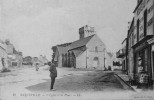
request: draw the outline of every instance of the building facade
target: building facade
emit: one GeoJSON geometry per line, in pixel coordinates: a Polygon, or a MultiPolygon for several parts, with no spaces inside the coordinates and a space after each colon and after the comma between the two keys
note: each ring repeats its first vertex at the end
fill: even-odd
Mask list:
{"type": "Polygon", "coordinates": [[[22,52],[17,51],[14,46],[15,45],[11,44],[9,40],[7,40],[5,41],[6,47],[7,57],[8,61],[7,59],[8,65],[8,67],[22,67],[22,65],[23,57],[22,52]]]}
{"type": "Polygon", "coordinates": [[[106,52],[108,53],[104,53],[108,55],[105,55],[105,60],[104,58],[105,62],[105,65],[108,70],[114,70],[114,67],[113,62],[117,60],[114,58],[116,58],[114,54],[110,52],[106,52]]]}
{"type": "Polygon", "coordinates": [[[127,53],[126,55],[127,42],[127,38],[126,37],[122,43],[122,47],[116,54],[117,58],[120,59],[121,59],[122,68],[122,72],[123,71],[127,73],[128,68],[127,65],[127,55],[126,57],[127,53]]]}
{"type": "Polygon", "coordinates": [[[31,56],[27,56],[23,58],[23,60],[22,64],[25,65],[32,65],[33,63],[33,58],[31,56]]]}
{"type": "Polygon", "coordinates": [[[68,50],[70,53],[73,52],[75,56],[76,60],[76,67],[79,68],[92,68],[103,69],[104,71],[105,65],[105,61],[104,63],[105,59],[106,51],[104,43],[100,40],[98,36],[95,34],[96,35],[92,35],[88,37],[86,37],[83,39],[73,42],[70,46],[69,50],[68,50]]]}
{"type": "Polygon", "coordinates": [[[7,57],[6,46],[4,42],[0,40],[0,68],[1,72],[3,69],[8,67],[7,64],[7,57]]]}
{"type": "Polygon", "coordinates": [[[15,60],[13,61],[12,62],[12,66],[21,67],[22,67],[23,57],[23,56],[22,52],[17,51],[15,50],[13,55],[15,56],[15,60]]]}
{"type": "Polygon", "coordinates": [[[139,0],[136,2],[138,2],[136,7],[134,11],[134,17],[128,31],[127,40],[127,50],[128,54],[126,55],[127,57],[128,75],[130,76],[130,80],[132,80],[134,84],[139,83],[143,83],[147,84],[148,87],[152,87],[154,83],[154,63],[153,65],[154,59],[154,45],[153,47],[154,41],[154,23],[153,25],[154,19],[154,1],[152,0],[139,0]]]}
{"type": "Polygon", "coordinates": [[[53,61],[57,63],[55,64],[59,67],[66,67],[83,68],[92,68],[101,69],[103,70],[108,66],[105,60],[106,60],[106,55],[108,54],[106,50],[106,46],[105,45],[101,40],[95,33],[94,28],[87,25],[79,29],[79,40],[69,43],[67,43],[55,46],[52,47],[53,53],[53,61]]]}
{"type": "Polygon", "coordinates": [[[127,54],[126,57],[127,55],[127,60],[126,58],[127,62],[128,70],[128,74],[130,78],[130,80],[134,80],[134,51],[133,47],[134,43],[134,17],[129,28],[127,36],[127,52],[126,50],[127,54]]]}

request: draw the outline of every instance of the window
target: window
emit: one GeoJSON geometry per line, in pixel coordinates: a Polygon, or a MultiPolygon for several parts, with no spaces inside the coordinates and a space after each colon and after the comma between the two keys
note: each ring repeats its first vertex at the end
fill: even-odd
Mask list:
{"type": "Polygon", "coordinates": [[[153,9],[154,6],[153,5],[148,9],[148,13],[150,13],[153,9]]]}
{"type": "Polygon", "coordinates": [[[149,26],[153,23],[153,18],[151,18],[148,23],[148,27],[149,26]]]}
{"type": "Polygon", "coordinates": [[[95,50],[95,52],[98,52],[98,47],[96,45],[95,50]]]}
{"type": "Polygon", "coordinates": [[[147,34],[147,8],[144,13],[144,36],[148,35],[147,34]]]}
{"type": "Polygon", "coordinates": [[[137,43],[139,40],[139,26],[140,22],[138,18],[137,23],[137,43]]]}

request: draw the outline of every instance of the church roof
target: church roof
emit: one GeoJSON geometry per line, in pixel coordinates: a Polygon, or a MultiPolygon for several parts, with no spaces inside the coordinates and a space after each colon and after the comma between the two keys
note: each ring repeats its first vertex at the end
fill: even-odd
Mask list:
{"type": "Polygon", "coordinates": [[[67,53],[69,46],[64,47],[58,46],[57,46],[59,53],[59,55],[67,53]]]}
{"type": "Polygon", "coordinates": [[[76,57],[77,57],[85,51],[84,49],[84,51],[75,49],[74,51],[73,49],[73,52],[75,56],[76,57]]]}
{"type": "Polygon", "coordinates": [[[72,43],[70,42],[68,43],[67,43],[56,45],[58,46],[65,47],[70,45],[72,43]]]}
{"type": "Polygon", "coordinates": [[[84,46],[90,41],[88,40],[92,40],[90,39],[95,35],[91,35],[91,36],[85,38],[75,41],[70,45],[69,46],[69,50],[70,50],[80,47],[84,46]]]}
{"type": "Polygon", "coordinates": [[[74,50],[73,51],[76,57],[78,56],[86,50],[81,50],[75,49],[83,46],[85,46],[94,35],[91,35],[91,36],[78,40],[71,43],[67,43],[55,46],[51,47],[54,48],[52,47],[57,47],[58,52],[60,56],[61,55],[66,53],[70,50],[74,50]]]}
{"type": "Polygon", "coordinates": [[[61,55],[67,53],[69,46],[71,43],[63,43],[65,44],[61,44],[54,46],[52,46],[52,50],[56,52],[57,50],[60,56],[61,55]]]}

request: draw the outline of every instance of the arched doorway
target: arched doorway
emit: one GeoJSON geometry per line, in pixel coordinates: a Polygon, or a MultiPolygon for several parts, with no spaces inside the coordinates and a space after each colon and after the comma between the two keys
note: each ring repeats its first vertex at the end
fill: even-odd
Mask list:
{"type": "Polygon", "coordinates": [[[99,67],[99,58],[98,57],[94,57],[93,62],[93,67],[95,68],[99,67]]]}

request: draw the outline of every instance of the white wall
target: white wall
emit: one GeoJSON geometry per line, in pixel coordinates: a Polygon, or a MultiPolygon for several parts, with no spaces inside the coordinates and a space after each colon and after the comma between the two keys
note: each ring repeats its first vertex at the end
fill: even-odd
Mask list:
{"type": "Polygon", "coordinates": [[[107,54],[109,53],[106,53],[106,68],[110,67],[108,66],[113,67],[113,57],[111,57],[107,54]]]}
{"type": "Polygon", "coordinates": [[[58,60],[58,67],[62,67],[62,55],[59,55],[58,60]]]}
{"type": "Polygon", "coordinates": [[[87,58],[88,68],[93,68],[94,66],[94,58],[97,57],[98,57],[99,61],[98,59],[99,62],[97,63],[99,63],[97,69],[104,69],[104,52],[100,52],[96,53],[89,50],[88,51],[88,55],[87,53],[88,59],[87,58]]]}
{"type": "Polygon", "coordinates": [[[104,69],[104,54],[105,56],[104,51],[105,45],[100,38],[96,35],[94,36],[93,37],[88,43],[86,46],[87,46],[88,50],[87,54],[88,58],[88,66],[89,68],[93,67],[93,61],[95,57],[98,57],[99,59],[99,64],[98,69],[104,69]],[[98,51],[99,52],[95,52],[95,48],[97,45],[98,51]]]}
{"type": "Polygon", "coordinates": [[[129,58],[128,67],[129,65],[128,69],[129,67],[128,72],[128,73],[131,79],[132,78],[133,80],[133,75],[134,71],[133,73],[134,69],[134,63],[133,59],[134,61],[133,53],[133,49],[131,49],[129,55],[128,60],[129,58]]]}
{"type": "Polygon", "coordinates": [[[86,68],[86,51],[84,52],[76,58],[76,68],[86,68]]]}

